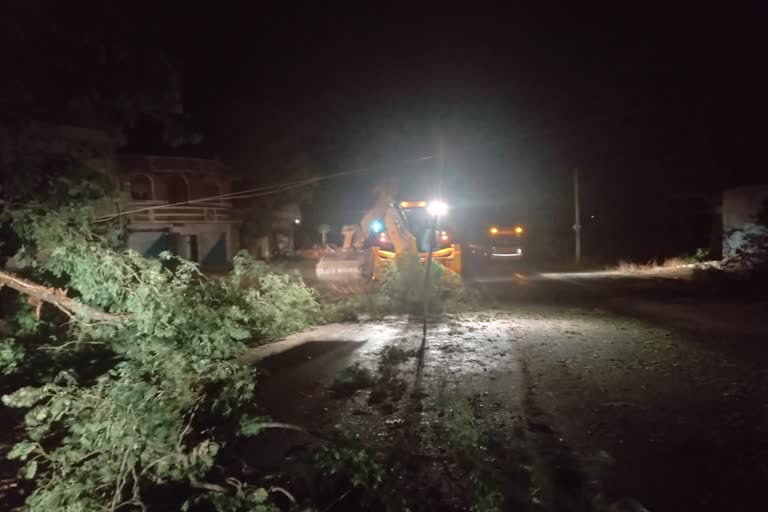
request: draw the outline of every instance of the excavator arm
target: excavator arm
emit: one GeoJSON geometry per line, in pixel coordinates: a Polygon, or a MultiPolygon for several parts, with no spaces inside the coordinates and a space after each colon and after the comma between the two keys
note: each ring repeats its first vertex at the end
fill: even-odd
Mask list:
{"type": "Polygon", "coordinates": [[[342,230],[344,241],[342,249],[346,251],[353,249],[361,252],[369,235],[371,225],[377,220],[381,220],[389,238],[393,243],[396,253],[411,252],[415,253],[417,250],[416,239],[409,229],[402,214],[395,206],[394,195],[391,188],[388,184],[382,184],[377,187],[373,205],[366,211],[358,225],[346,225],[342,230]]]}
{"type": "Polygon", "coordinates": [[[360,283],[380,276],[381,264],[377,247],[365,249],[365,243],[369,236],[372,223],[378,220],[383,221],[384,226],[398,256],[405,253],[417,254],[416,239],[409,229],[401,212],[396,208],[392,188],[385,183],[377,187],[373,205],[365,213],[358,224],[344,226],[342,230],[344,241],[341,251],[337,254],[321,257],[316,267],[316,276],[322,281],[334,283],[360,283]]]}
{"type": "Polygon", "coordinates": [[[417,254],[417,244],[415,236],[409,229],[406,224],[403,216],[395,207],[391,201],[384,215],[384,224],[386,228],[388,236],[394,247],[396,255],[401,255],[406,253],[417,254]]]}

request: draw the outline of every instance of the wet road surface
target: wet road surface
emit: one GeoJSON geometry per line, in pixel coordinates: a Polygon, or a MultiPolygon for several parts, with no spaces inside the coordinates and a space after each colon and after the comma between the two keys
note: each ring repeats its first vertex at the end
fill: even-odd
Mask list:
{"type": "MultiPolygon", "coordinates": [[[[768,482],[768,368],[758,329],[728,329],[727,322],[713,323],[659,312],[676,312],[681,283],[616,276],[536,275],[513,268],[500,268],[479,283],[489,307],[477,313],[450,316],[430,325],[422,370],[418,372],[415,358],[400,367],[411,392],[418,391],[422,403],[414,421],[425,427],[438,421],[428,405],[443,396],[482,396],[511,422],[526,425],[531,452],[541,460],[554,461],[547,454],[562,452],[581,469],[585,494],[604,496],[607,503],[631,496],[650,510],[768,510],[762,489],[768,482]]],[[[420,324],[403,318],[390,318],[373,325],[370,336],[353,342],[320,340],[262,362],[271,375],[260,389],[261,400],[276,419],[298,423],[320,431],[341,425],[372,441],[388,435],[413,413],[405,400],[384,411],[369,404],[362,393],[347,402],[332,398],[327,390],[339,370],[356,362],[373,369],[386,346],[415,349],[421,341],[420,324]]],[[[541,486],[558,487],[558,479],[539,475],[541,486]]],[[[543,475],[556,475],[555,466],[543,475]]]]}

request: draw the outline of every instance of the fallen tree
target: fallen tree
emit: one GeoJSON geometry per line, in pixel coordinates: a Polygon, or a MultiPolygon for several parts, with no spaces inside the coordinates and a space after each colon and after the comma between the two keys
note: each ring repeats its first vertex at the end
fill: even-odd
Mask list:
{"type": "Polygon", "coordinates": [[[112,314],[89,307],[66,295],[68,290],[44,286],[33,282],[6,271],[0,271],[0,288],[7,286],[27,296],[29,304],[36,308],[36,317],[40,320],[40,314],[43,303],[50,303],[70,318],[79,315],[91,320],[106,321],[118,321],[125,318],[125,315],[112,314]]]}
{"type": "Polygon", "coordinates": [[[33,337],[36,328],[50,350],[18,352],[17,334],[1,340],[0,350],[12,353],[13,365],[0,373],[10,374],[6,389],[15,374],[36,375],[34,365],[46,367],[39,381],[3,396],[4,405],[25,409],[25,434],[8,455],[22,462],[21,476],[30,480],[33,488],[24,505],[28,511],[66,510],[121,511],[146,509],[145,497],[172,483],[176,487],[159,507],[164,510],[206,502],[221,510],[273,510],[269,497],[271,487],[255,481],[232,483],[214,470],[217,456],[234,437],[254,434],[265,428],[284,428],[279,424],[249,418],[257,376],[251,367],[236,362],[248,343],[268,342],[313,323],[319,311],[314,292],[287,275],[276,274],[246,254],[236,256],[232,273],[210,280],[192,263],[164,253],[160,260],[149,260],[111,244],[108,237],[94,234],[91,211],[74,205],[54,210],[33,206],[14,212],[14,228],[24,243],[28,276],[1,272],[0,283],[28,297],[26,308],[36,310],[35,325],[25,325],[24,336],[33,337]],[[92,350],[81,366],[62,356],[82,350],[92,350]],[[56,307],[41,314],[40,307],[46,302],[56,307]],[[47,322],[57,328],[45,330],[47,322]]]}

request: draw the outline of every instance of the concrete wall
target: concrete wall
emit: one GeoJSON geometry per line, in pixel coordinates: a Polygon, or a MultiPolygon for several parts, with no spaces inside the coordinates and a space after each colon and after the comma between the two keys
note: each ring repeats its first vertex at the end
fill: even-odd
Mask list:
{"type": "Polygon", "coordinates": [[[723,228],[723,257],[728,258],[734,256],[737,250],[744,247],[744,243],[748,236],[768,233],[768,226],[760,223],[758,219],[762,209],[768,206],[768,184],[759,186],[743,187],[726,190],[723,194],[722,210],[723,228]]]}

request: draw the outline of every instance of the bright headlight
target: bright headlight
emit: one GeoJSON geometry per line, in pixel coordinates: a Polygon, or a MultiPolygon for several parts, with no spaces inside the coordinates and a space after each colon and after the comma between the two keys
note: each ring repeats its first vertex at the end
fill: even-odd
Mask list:
{"type": "Polygon", "coordinates": [[[443,201],[435,200],[428,203],[426,208],[428,213],[433,216],[443,216],[447,213],[448,209],[448,205],[443,201]]]}

